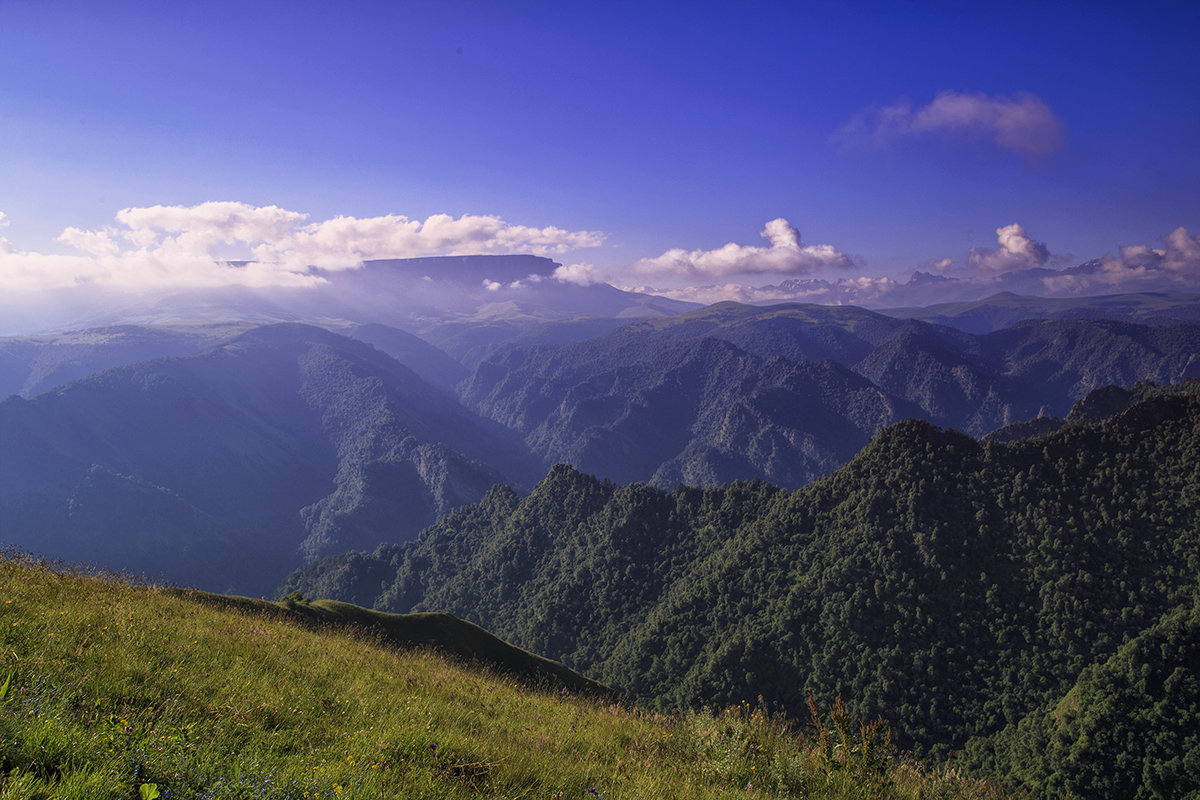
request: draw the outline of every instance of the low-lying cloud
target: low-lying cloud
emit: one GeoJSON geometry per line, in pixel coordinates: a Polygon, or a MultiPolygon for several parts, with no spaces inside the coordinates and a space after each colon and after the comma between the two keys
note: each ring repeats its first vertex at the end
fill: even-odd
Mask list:
{"type": "Polygon", "coordinates": [[[834,138],[845,148],[865,146],[887,147],[898,142],[935,136],[984,142],[998,149],[1015,153],[1030,159],[1041,158],[1062,148],[1066,142],[1066,126],[1041,99],[1031,93],[1018,93],[1010,97],[976,92],[958,92],[946,90],[941,92],[927,105],[915,107],[909,99],[900,99],[891,105],[859,112],[847,122],[834,138]]]}
{"type": "Polygon", "coordinates": [[[1185,227],[1178,227],[1162,239],[1163,247],[1156,248],[1145,245],[1122,246],[1117,252],[1059,274],[1045,277],[1043,282],[1048,292],[1081,294],[1090,292],[1196,290],[1200,281],[1200,237],[1192,236],[1185,227]]]}
{"type": "Polygon", "coordinates": [[[273,206],[253,206],[237,202],[208,202],[193,206],[158,206],[124,209],[116,214],[116,224],[97,231],[68,227],[58,239],[82,255],[58,255],[19,251],[0,235],[0,288],[27,291],[85,285],[129,289],[239,285],[259,287],[313,285],[323,280],[312,268],[329,271],[358,268],[365,260],[443,255],[529,253],[536,255],[556,255],[602,244],[605,234],[593,231],[571,231],[551,226],[542,228],[511,224],[496,216],[435,214],[422,221],[399,215],[358,218],[341,216],[317,222],[307,222],[307,215],[273,206]]]}
{"type": "Polygon", "coordinates": [[[712,250],[697,250],[671,249],[656,257],[638,260],[632,267],[634,273],[648,278],[669,276],[674,277],[710,278],[727,276],[773,273],[781,275],[796,275],[809,274],[830,267],[846,269],[853,266],[852,259],[829,244],[807,245],[802,243],[800,232],[785,219],[777,218],[766,223],[760,235],[769,242],[769,246],[748,246],[731,242],[712,250]]]}
{"type": "Polygon", "coordinates": [[[1017,222],[996,229],[998,247],[994,249],[982,248],[971,248],[968,260],[970,266],[990,272],[1003,272],[1018,269],[1028,269],[1045,265],[1050,258],[1049,248],[1043,243],[1034,240],[1028,236],[1025,227],[1017,222]]]}
{"type": "Polygon", "coordinates": [[[877,308],[926,306],[934,303],[977,300],[1001,292],[1040,297],[1075,297],[1121,293],[1200,290],[1200,239],[1181,226],[1163,238],[1161,247],[1140,245],[1122,246],[1116,254],[1059,269],[1069,256],[1053,254],[1047,244],[1034,240],[1020,223],[997,227],[997,248],[973,248],[964,262],[955,267],[947,258],[926,262],[906,280],[868,276],[846,277],[837,279],[795,278],[764,286],[730,282],[671,288],[638,287],[642,291],[705,304],[728,300],[756,304],[795,302],[856,305],[877,308]]]}

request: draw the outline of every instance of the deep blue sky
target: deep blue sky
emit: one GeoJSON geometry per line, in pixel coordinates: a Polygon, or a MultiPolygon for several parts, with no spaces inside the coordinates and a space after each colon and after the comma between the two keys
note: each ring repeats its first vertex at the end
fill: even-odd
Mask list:
{"type": "Polygon", "coordinates": [[[827,243],[854,262],[851,275],[897,275],[938,258],[966,262],[969,231],[978,245],[996,247],[996,228],[1018,222],[1053,254],[1082,261],[1131,244],[1153,244],[1180,225],[1200,232],[1200,3],[937,3],[929,2],[679,3],[289,2],[121,3],[0,0],[0,205],[10,252],[74,252],[55,239],[66,227],[100,231],[124,208],[229,201],[301,212],[312,222],[344,216],[493,215],[513,225],[604,232],[604,244],[554,257],[616,270],[674,248],[705,251],[730,242],[760,247],[763,224],[782,216],[800,231],[804,245],[827,243]],[[870,141],[840,133],[853,118],[877,132],[878,111],[908,99],[915,114],[945,91],[985,106],[1031,97],[1060,127],[1060,141],[1037,152],[1000,143],[986,123],[881,134],[870,141]]]}

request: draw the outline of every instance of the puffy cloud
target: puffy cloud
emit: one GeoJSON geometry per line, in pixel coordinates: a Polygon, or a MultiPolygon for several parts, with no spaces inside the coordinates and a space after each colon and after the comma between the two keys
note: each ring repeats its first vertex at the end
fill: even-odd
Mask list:
{"type": "Polygon", "coordinates": [[[1066,127],[1044,101],[1032,94],[1020,92],[1012,97],[942,91],[927,105],[914,108],[910,100],[902,99],[889,106],[861,112],[850,119],[835,137],[848,147],[867,144],[885,147],[896,141],[934,135],[989,141],[994,146],[1032,159],[1045,156],[1063,147],[1066,140],[1066,127]]]}
{"type": "Polygon", "coordinates": [[[464,254],[525,253],[551,255],[601,244],[605,235],[591,231],[570,231],[555,227],[540,228],[509,224],[497,216],[436,214],[421,222],[399,214],[367,218],[343,217],[308,223],[307,215],[273,206],[256,207],[236,202],[208,202],[193,206],[158,206],[124,209],[115,216],[118,224],[94,231],[71,227],[64,230],[58,241],[84,253],[80,256],[56,256],[17,251],[0,236],[0,287],[34,289],[89,284],[133,289],[168,286],[190,287],[230,285],[267,286],[311,285],[324,280],[311,269],[335,270],[356,268],[369,259],[464,254]]]}
{"type": "Polygon", "coordinates": [[[1119,248],[1117,255],[1109,254],[1094,262],[1042,279],[1046,289],[1051,292],[1078,294],[1101,291],[1168,291],[1174,289],[1195,289],[1200,277],[1200,237],[1192,236],[1186,228],[1178,227],[1162,239],[1164,247],[1156,248],[1145,245],[1130,245],[1119,248]]]}
{"type": "Polygon", "coordinates": [[[994,250],[983,248],[972,248],[969,257],[970,265],[990,272],[1001,272],[1042,266],[1050,259],[1050,252],[1045,244],[1031,239],[1022,225],[1014,223],[996,229],[998,248],[994,250]]]}
{"type": "Polygon", "coordinates": [[[771,273],[791,275],[812,273],[826,267],[848,268],[852,266],[852,260],[829,244],[805,245],[801,243],[800,232],[785,219],[779,218],[767,222],[760,235],[769,242],[769,247],[740,245],[732,242],[713,250],[698,250],[670,249],[658,257],[639,260],[633,266],[634,272],[644,276],[677,276],[710,277],[771,273]]]}
{"type": "Polygon", "coordinates": [[[557,281],[584,286],[602,281],[597,270],[592,264],[584,263],[574,263],[557,267],[551,276],[557,281]]]}

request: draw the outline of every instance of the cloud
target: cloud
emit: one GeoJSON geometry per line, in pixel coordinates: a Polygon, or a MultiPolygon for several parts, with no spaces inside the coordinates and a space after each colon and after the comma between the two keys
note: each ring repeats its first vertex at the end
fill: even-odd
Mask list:
{"type": "Polygon", "coordinates": [[[1019,92],[1012,97],[942,91],[927,105],[914,108],[909,99],[902,99],[889,106],[860,112],[850,119],[834,138],[845,148],[867,145],[886,147],[896,142],[934,135],[938,136],[988,142],[998,149],[1013,152],[1030,159],[1043,157],[1062,148],[1066,141],[1066,127],[1044,101],[1032,94],[1019,92]]]}
{"type": "Polygon", "coordinates": [[[1195,290],[1200,279],[1200,237],[1192,236],[1186,228],[1179,227],[1162,238],[1163,248],[1154,248],[1143,244],[1120,247],[1116,255],[1108,254],[1100,259],[1043,279],[1047,292],[1081,294],[1088,292],[1195,290]]]}
{"type": "Polygon", "coordinates": [[[972,248],[967,262],[972,266],[989,272],[1001,272],[1042,266],[1050,259],[1050,252],[1045,244],[1031,239],[1022,225],[1014,223],[996,229],[998,248],[994,250],[983,248],[972,248]]]}
{"type": "Polygon", "coordinates": [[[156,206],[124,209],[116,214],[116,224],[99,230],[65,229],[58,240],[84,255],[62,256],[17,251],[0,236],[0,288],[34,289],[86,285],[126,288],[225,286],[307,286],[324,281],[311,268],[333,271],[357,268],[364,260],[441,255],[523,253],[553,255],[602,244],[604,233],[513,225],[496,216],[434,214],[422,222],[400,215],[360,218],[341,216],[318,222],[307,222],[307,215],[273,206],[252,206],[237,202],[208,202],[193,206],[156,206]]]}
{"type": "Polygon", "coordinates": [[[874,308],[917,307],[935,303],[977,300],[1004,291],[1026,296],[1073,297],[1130,292],[1194,291],[1200,288],[1200,239],[1181,226],[1164,237],[1160,248],[1138,245],[1121,247],[1117,254],[1061,269],[1056,266],[1065,257],[1052,255],[1044,244],[1030,238],[1023,226],[1015,223],[997,228],[997,249],[973,249],[969,261],[977,269],[952,275],[949,258],[920,266],[937,271],[915,271],[906,282],[886,277],[859,276],[828,280],[795,277],[773,285],[755,286],[734,282],[664,288],[624,287],[637,291],[708,304],[728,300],[752,304],[803,302],[836,305],[856,305],[874,308]]]}
{"type": "Polygon", "coordinates": [[[574,263],[557,267],[552,274],[553,279],[561,282],[585,286],[600,282],[602,280],[597,270],[592,264],[584,263],[574,263]]]}
{"type": "Polygon", "coordinates": [[[801,243],[800,232],[785,219],[779,218],[767,222],[760,235],[770,243],[768,247],[740,245],[732,242],[713,250],[696,250],[672,249],[655,258],[640,259],[633,266],[633,272],[643,276],[674,276],[707,277],[771,273],[786,275],[807,274],[827,267],[850,268],[853,264],[850,258],[829,244],[805,245],[801,243]]]}

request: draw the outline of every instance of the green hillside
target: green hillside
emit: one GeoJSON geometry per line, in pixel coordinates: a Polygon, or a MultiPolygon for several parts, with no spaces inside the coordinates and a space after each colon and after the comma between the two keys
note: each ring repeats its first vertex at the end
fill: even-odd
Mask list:
{"type": "Polygon", "coordinates": [[[509,666],[488,669],[439,653],[440,646],[471,649],[483,642],[484,658],[504,647],[476,628],[474,645],[464,641],[464,627],[444,617],[387,618],[339,604],[309,604],[295,599],[279,604],[143,586],[52,569],[26,557],[0,559],[0,798],[7,800],[182,800],[345,798],[716,798],[722,797],[897,798],[1000,798],[999,790],[948,770],[929,770],[895,756],[878,726],[859,726],[834,703],[804,730],[750,705],[666,716],[618,705],[592,692],[581,694],[509,666]]]}

